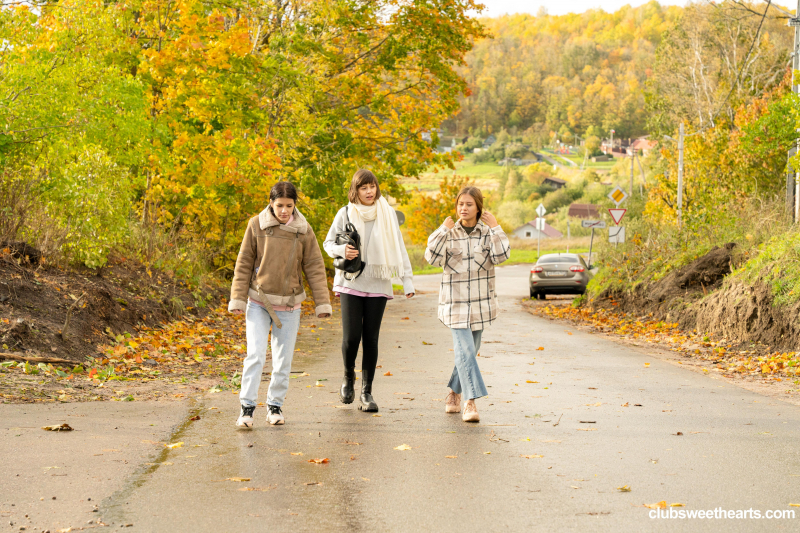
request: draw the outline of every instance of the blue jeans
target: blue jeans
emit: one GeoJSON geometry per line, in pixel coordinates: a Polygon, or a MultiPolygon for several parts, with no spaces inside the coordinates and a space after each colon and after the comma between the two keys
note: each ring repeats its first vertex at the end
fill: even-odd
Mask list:
{"type": "Polygon", "coordinates": [[[448,385],[454,393],[461,394],[463,389],[467,400],[483,397],[488,395],[476,358],[481,342],[482,330],[474,331],[467,329],[451,329],[454,343],[455,367],[448,385]]]}
{"type": "MultiPolygon", "coordinates": [[[[266,361],[266,353],[268,346],[268,339],[272,320],[265,308],[248,302],[246,313],[247,356],[244,361],[241,384],[240,399],[242,405],[255,406],[263,367],[266,361]]],[[[268,405],[282,406],[288,390],[290,371],[300,320],[301,310],[290,311],[275,311],[282,324],[282,328],[272,327],[272,371],[267,400],[268,405]]]]}

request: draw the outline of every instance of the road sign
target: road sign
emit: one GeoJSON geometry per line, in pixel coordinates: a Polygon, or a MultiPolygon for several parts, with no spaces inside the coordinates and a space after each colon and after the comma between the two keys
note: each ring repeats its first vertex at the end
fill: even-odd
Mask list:
{"type": "Polygon", "coordinates": [[[607,227],[605,221],[597,220],[582,220],[582,227],[584,228],[603,229],[607,227]]]}
{"type": "Polygon", "coordinates": [[[545,225],[546,223],[544,218],[538,217],[540,218],[535,219],[535,228],[540,231],[544,231],[546,226],[545,225]]]}
{"type": "Polygon", "coordinates": [[[615,189],[610,192],[608,196],[611,200],[615,202],[616,206],[619,206],[628,196],[626,192],[620,187],[616,187],[615,189]]]}
{"type": "Polygon", "coordinates": [[[543,217],[547,211],[545,207],[544,207],[542,203],[541,202],[537,208],[536,209],[536,213],[540,216],[538,217],[543,217]]]}
{"type": "Polygon", "coordinates": [[[609,212],[616,225],[619,225],[620,221],[624,216],[627,210],[628,209],[622,209],[618,208],[616,209],[608,209],[608,213],[609,212]]]}
{"type": "Polygon", "coordinates": [[[788,26],[793,27],[800,27],[800,18],[790,18],[788,21],[788,26]]]}
{"type": "Polygon", "coordinates": [[[616,227],[609,227],[609,243],[625,243],[625,228],[621,226],[616,227]]]}

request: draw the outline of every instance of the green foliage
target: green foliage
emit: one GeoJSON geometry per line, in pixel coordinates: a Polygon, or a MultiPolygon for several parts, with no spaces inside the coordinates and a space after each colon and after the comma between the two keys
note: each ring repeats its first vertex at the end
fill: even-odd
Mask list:
{"type": "Polygon", "coordinates": [[[67,257],[72,261],[94,268],[102,266],[106,263],[109,252],[126,238],[128,216],[133,194],[131,189],[128,171],[118,165],[98,147],[87,145],[82,153],[77,154],[75,159],[57,170],[40,184],[41,197],[47,202],[47,211],[50,219],[64,230],[65,238],[62,248],[67,257]]]}
{"type": "Polygon", "coordinates": [[[758,246],[758,252],[741,267],[735,271],[732,280],[740,279],[750,284],[764,283],[770,286],[774,299],[774,303],[780,305],[790,305],[800,300],[800,245],[800,232],[796,228],[776,236],[758,246]]]}

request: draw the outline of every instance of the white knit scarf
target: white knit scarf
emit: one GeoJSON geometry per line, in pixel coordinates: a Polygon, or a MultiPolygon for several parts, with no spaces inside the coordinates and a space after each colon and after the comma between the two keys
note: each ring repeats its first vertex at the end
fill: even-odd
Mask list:
{"type": "Polygon", "coordinates": [[[400,278],[404,276],[403,260],[399,242],[400,238],[396,215],[384,197],[380,197],[370,206],[352,203],[348,205],[348,216],[361,237],[362,242],[366,240],[365,229],[366,222],[375,220],[366,255],[368,263],[364,273],[370,277],[382,279],[400,278]]]}

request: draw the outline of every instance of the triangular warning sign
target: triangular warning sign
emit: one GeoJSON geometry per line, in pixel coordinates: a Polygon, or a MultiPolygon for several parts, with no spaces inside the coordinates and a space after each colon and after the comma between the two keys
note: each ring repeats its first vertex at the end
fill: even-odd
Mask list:
{"type": "Polygon", "coordinates": [[[620,221],[624,216],[627,210],[628,209],[615,208],[617,209],[608,209],[608,213],[609,212],[616,225],[619,225],[620,221]]]}

